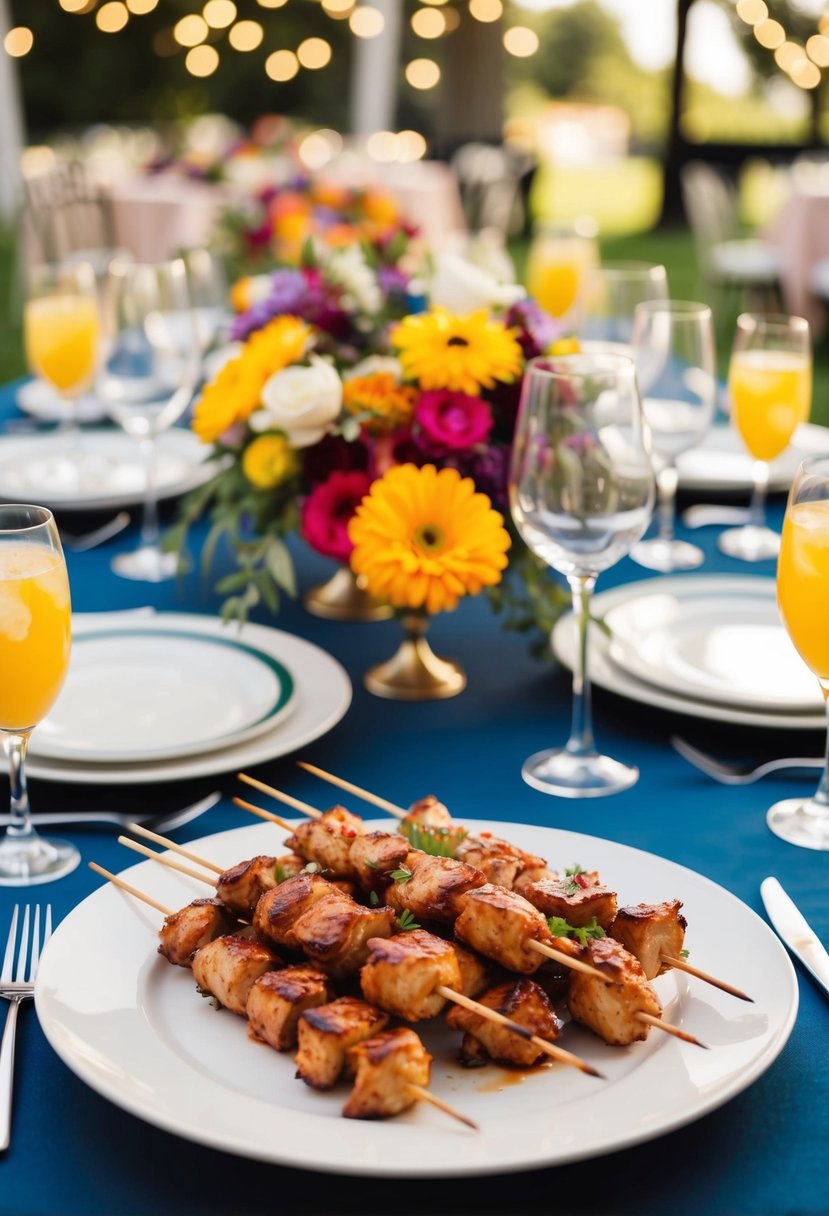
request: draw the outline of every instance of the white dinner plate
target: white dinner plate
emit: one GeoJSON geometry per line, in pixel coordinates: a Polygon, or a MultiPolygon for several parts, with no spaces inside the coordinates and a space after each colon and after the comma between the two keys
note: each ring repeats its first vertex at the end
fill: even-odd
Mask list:
{"type": "Polygon", "coordinates": [[[239,639],[228,629],[225,637],[211,637],[189,632],[174,624],[166,629],[142,626],[86,631],[76,627],[68,675],[55,706],[33,734],[31,754],[56,760],[131,763],[189,756],[219,747],[236,746],[276,726],[290,711],[294,698],[294,681],[289,671],[277,659],[239,639]]]}
{"type": "Polygon", "coordinates": [[[84,394],[71,403],[63,399],[49,383],[37,378],[27,381],[18,388],[16,395],[17,406],[24,412],[41,421],[48,422],[59,422],[74,419],[80,423],[91,423],[100,421],[108,417],[104,402],[90,393],[84,394]]]}
{"type": "MultiPolygon", "coordinates": [[[[595,1156],[654,1138],[703,1116],[746,1088],[772,1064],[789,1036],[797,1010],[797,980],[784,948],[763,920],[727,891],[691,870],[639,850],[581,834],[524,825],[475,821],[475,829],[489,829],[557,865],[575,862],[596,869],[626,904],[681,898],[689,924],[687,942],[695,964],[736,984],[754,998],[750,1006],[685,974],[670,972],[654,981],[669,1020],[701,1038],[709,1051],[652,1030],[647,1040],[623,1049],[608,1046],[582,1027],[566,1025],[560,1042],[601,1070],[603,1081],[560,1064],[517,1076],[495,1065],[466,1071],[455,1060],[460,1038],[440,1018],[416,1026],[433,1058],[431,1090],[480,1124],[475,1134],[422,1103],[396,1119],[374,1122],[341,1119],[339,1112],[349,1090],[346,1083],[326,1094],[312,1091],[295,1078],[292,1053],[279,1054],[248,1039],[243,1018],[216,1010],[196,993],[191,972],[166,963],[156,951],[160,914],[110,885],[96,891],[67,916],[46,948],[37,976],[36,1007],[46,1037],[63,1061],[99,1094],[151,1124],[200,1143],[244,1156],[325,1172],[409,1177],[474,1175],[543,1167],[595,1156]]],[[[280,847],[272,825],[258,825],[210,836],[187,846],[222,867],[280,847]]],[[[176,909],[206,890],[201,885],[148,861],[125,870],[127,882],[176,909]]],[[[388,819],[370,824],[388,829],[388,819]]]]}
{"type": "MultiPolygon", "coordinates": [[[[728,424],[713,426],[702,442],[694,448],[680,455],[677,460],[680,488],[703,492],[727,493],[748,492],[752,486],[752,460],[735,430],[728,424]]],[[[769,488],[773,493],[787,490],[801,461],[808,456],[829,454],[829,428],[807,423],[798,427],[788,448],[776,459],[770,463],[769,488]]]]}
{"type": "MultiPolygon", "coordinates": [[[[115,763],[99,763],[84,759],[70,762],[42,757],[32,752],[27,761],[27,775],[41,779],[84,784],[145,784],[214,775],[254,766],[304,746],[333,728],[345,714],[351,702],[351,682],[339,662],[319,647],[295,635],[266,626],[247,623],[240,634],[217,617],[172,613],[161,613],[140,623],[141,632],[172,630],[207,639],[233,638],[280,662],[294,677],[295,693],[290,713],[258,734],[243,741],[196,754],[168,759],[115,763]]],[[[103,614],[76,617],[72,623],[77,635],[82,631],[102,631],[103,614]]],[[[108,631],[134,632],[137,622],[127,613],[114,613],[108,631]]]]}
{"type": "Polygon", "coordinates": [[[769,578],[736,577],[728,580],[695,576],[648,580],[645,590],[604,613],[604,624],[610,631],[608,653],[613,663],[632,676],[681,695],[769,712],[820,713],[825,704],[818,682],[795,649],[780,620],[777,607],[775,582],[769,578]]]}
{"type": "MultiPolygon", "coordinates": [[[[826,733],[825,709],[812,712],[780,712],[731,705],[718,700],[686,695],[678,687],[671,690],[660,688],[625,671],[611,657],[611,639],[603,629],[592,628],[590,632],[588,658],[590,676],[593,683],[632,700],[691,716],[742,725],[799,730],[814,729],[826,733]]],[[[712,598],[721,592],[726,597],[741,578],[693,574],[640,580],[594,595],[590,613],[600,620],[616,607],[663,589],[675,592],[683,586],[705,589],[712,598]]],[[[551,644],[555,657],[572,670],[577,654],[577,628],[571,612],[559,619],[553,630],[551,644]]],[[[763,582],[744,575],[745,582],[763,582]]],[[[759,665],[763,660],[758,656],[754,661],[759,665]]]]}
{"type": "MultiPolygon", "coordinates": [[[[35,501],[50,507],[65,507],[75,510],[114,509],[142,504],[145,495],[146,475],[138,441],[116,429],[80,430],[71,440],[59,432],[0,436],[0,501],[35,501]]],[[[216,465],[206,459],[210,450],[191,432],[183,428],[174,428],[159,436],[157,443],[158,494],[161,499],[182,494],[214,476],[216,465]]]]}

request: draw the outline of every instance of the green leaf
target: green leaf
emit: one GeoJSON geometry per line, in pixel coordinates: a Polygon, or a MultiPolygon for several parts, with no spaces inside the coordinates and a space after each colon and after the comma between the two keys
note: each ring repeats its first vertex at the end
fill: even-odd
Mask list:
{"type": "Polygon", "coordinates": [[[575,939],[584,947],[589,939],[603,939],[606,935],[604,930],[598,923],[595,916],[591,918],[590,922],[584,926],[573,926],[564,918],[556,916],[549,916],[546,921],[552,935],[556,937],[575,939]]]}
{"type": "Polygon", "coordinates": [[[455,858],[458,848],[468,834],[467,830],[461,827],[441,828],[431,828],[420,825],[410,820],[400,823],[399,830],[409,841],[413,849],[435,856],[455,858]]]}
{"type": "Polygon", "coordinates": [[[376,907],[379,906],[380,902],[379,896],[377,892],[372,890],[369,895],[369,902],[372,907],[376,907]]]}
{"type": "Polygon", "coordinates": [[[397,918],[397,923],[401,933],[420,928],[420,924],[415,920],[412,912],[408,909],[404,908],[397,918]]]}
{"type": "Polygon", "coordinates": [[[389,876],[392,881],[397,884],[405,883],[411,880],[413,876],[412,871],[405,867],[401,867],[391,872],[389,876]]]}
{"type": "Polygon", "coordinates": [[[296,597],[297,589],[294,565],[288,547],[278,538],[273,536],[268,538],[265,550],[265,565],[276,585],[282,588],[292,597],[296,597]]]}

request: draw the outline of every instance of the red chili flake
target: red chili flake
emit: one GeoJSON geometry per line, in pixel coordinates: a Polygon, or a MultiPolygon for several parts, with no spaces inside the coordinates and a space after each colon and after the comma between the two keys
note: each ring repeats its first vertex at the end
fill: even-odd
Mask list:
{"type": "Polygon", "coordinates": [[[575,882],[583,889],[588,889],[589,883],[587,879],[581,874],[575,875],[575,882]]]}
{"type": "Polygon", "coordinates": [[[492,833],[488,831],[483,831],[479,833],[481,838],[489,839],[492,837],[492,833]]]}

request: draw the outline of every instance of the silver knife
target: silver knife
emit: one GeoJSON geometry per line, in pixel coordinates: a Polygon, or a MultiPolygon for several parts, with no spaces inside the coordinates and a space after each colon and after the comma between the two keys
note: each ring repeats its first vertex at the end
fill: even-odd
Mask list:
{"type": "Polygon", "coordinates": [[[829,997],[829,954],[794,903],[775,877],[768,877],[762,882],[760,890],[767,914],[776,931],[791,952],[811,975],[827,997],[829,997]]]}

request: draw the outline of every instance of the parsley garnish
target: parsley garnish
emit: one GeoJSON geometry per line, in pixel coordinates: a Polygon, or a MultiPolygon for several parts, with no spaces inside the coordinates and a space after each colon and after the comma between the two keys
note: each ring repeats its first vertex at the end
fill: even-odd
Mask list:
{"type": "Polygon", "coordinates": [[[420,928],[419,923],[415,920],[412,912],[408,909],[404,909],[397,918],[397,923],[400,931],[405,932],[420,928]]]}
{"type": "Polygon", "coordinates": [[[366,859],[365,864],[367,867],[373,871],[378,871],[378,863],[375,861],[370,859],[366,859]]]}
{"type": "Polygon", "coordinates": [[[606,936],[604,929],[600,926],[594,916],[587,925],[579,927],[573,926],[562,917],[550,916],[547,920],[548,927],[553,936],[574,938],[580,945],[585,946],[588,939],[600,939],[606,936]]]}
{"type": "Polygon", "coordinates": [[[281,885],[286,880],[288,876],[283,866],[277,862],[275,866],[274,873],[275,880],[277,885],[281,885]]]}
{"type": "Polygon", "coordinates": [[[406,883],[413,877],[413,872],[404,866],[391,872],[389,876],[391,880],[397,884],[406,883]]]}
{"type": "Polygon", "coordinates": [[[377,907],[380,903],[379,897],[377,892],[372,890],[369,895],[369,902],[372,907],[377,907]]]}
{"type": "Polygon", "coordinates": [[[413,821],[400,823],[399,830],[409,841],[413,849],[435,856],[455,858],[458,847],[468,835],[467,830],[461,827],[441,828],[422,827],[413,821]]]}
{"type": "Polygon", "coordinates": [[[689,957],[690,951],[686,948],[682,948],[679,953],[681,958],[686,959],[689,957]]]}
{"type": "Polygon", "coordinates": [[[565,868],[565,876],[569,877],[573,877],[579,874],[585,874],[589,872],[577,862],[572,866],[565,868]]]}
{"type": "Polygon", "coordinates": [[[576,881],[578,876],[589,872],[578,863],[574,863],[573,865],[565,869],[565,876],[570,881],[564,883],[565,893],[572,896],[576,894],[583,889],[582,885],[576,881]]]}

